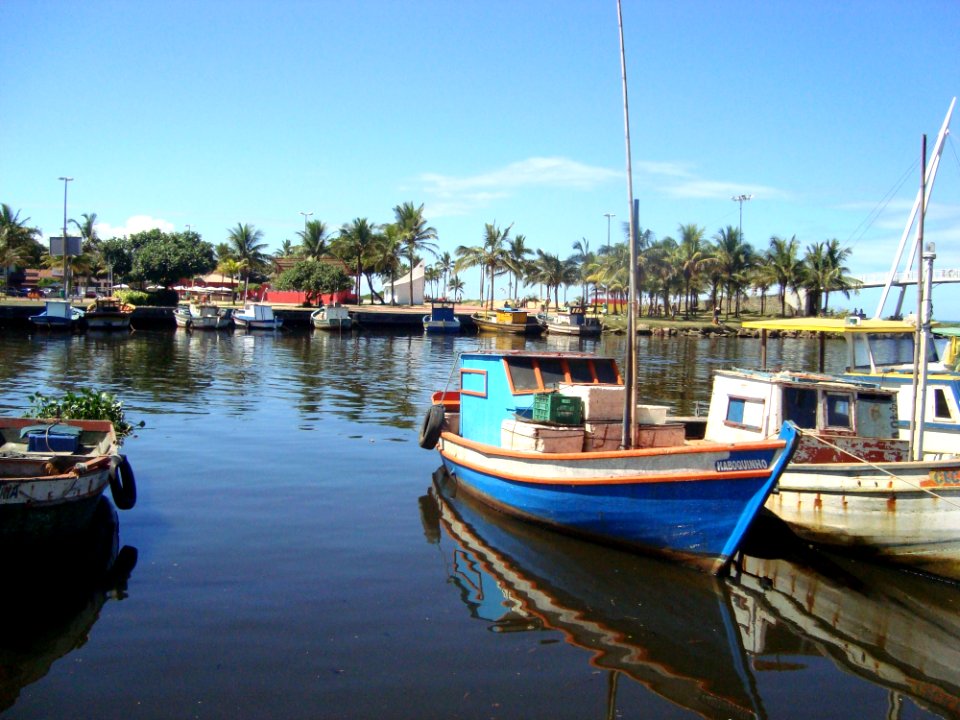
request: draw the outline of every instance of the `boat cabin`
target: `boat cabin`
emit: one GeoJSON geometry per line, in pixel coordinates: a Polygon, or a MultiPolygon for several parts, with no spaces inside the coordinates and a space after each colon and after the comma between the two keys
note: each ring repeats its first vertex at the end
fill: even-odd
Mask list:
{"type": "Polygon", "coordinates": [[[501,423],[531,414],[536,394],[555,390],[562,384],[624,386],[615,359],[586,353],[533,353],[521,351],[481,350],[462,354],[461,359],[459,405],[459,432],[464,439],[492,445],[501,445],[501,423]]]}
{"type": "Polygon", "coordinates": [[[431,311],[429,319],[433,321],[449,322],[451,323],[458,322],[455,316],[454,307],[453,303],[442,301],[431,302],[431,311]]]}
{"type": "Polygon", "coordinates": [[[273,322],[274,318],[274,313],[271,305],[252,303],[246,306],[243,314],[255,321],[273,322]]]}
{"type": "Polygon", "coordinates": [[[792,462],[851,462],[861,458],[874,462],[902,461],[909,459],[909,442],[898,439],[897,392],[872,383],[839,381],[836,377],[809,373],[780,372],[776,373],[748,370],[719,370],[715,375],[705,434],[706,441],[735,442],[761,439],[777,434],[785,421],[792,421],[803,433],[792,462]]]}

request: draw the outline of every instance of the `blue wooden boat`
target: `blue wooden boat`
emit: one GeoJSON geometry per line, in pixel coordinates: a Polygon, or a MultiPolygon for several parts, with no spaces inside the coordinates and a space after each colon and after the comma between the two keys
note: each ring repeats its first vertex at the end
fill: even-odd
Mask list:
{"type": "Polygon", "coordinates": [[[45,305],[45,310],[37,315],[30,316],[31,323],[37,327],[50,330],[71,330],[75,324],[82,320],[85,314],[83,310],[73,307],[69,301],[63,300],[46,300],[45,305]]]}
{"type": "Polygon", "coordinates": [[[436,393],[420,429],[420,446],[439,449],[445,467],[461,488],[491,506],[516,517],[587,538],[672,557],[717,575],[723,570],[791,457],[797,436],[793,424],[785,423],[778,438],[736,443],[715,443],[685,440],[683,426],[655,421],[637,426],[637,437],[628,438],[627,449],[620,449],[625,388],[615,359],[580,352],[508,351],[488,349],[461,354],[458,391],[436,393]]]}
{"type": "Polygon", "coordinates": [[[442,301],[436,301],[431,303],[431,312],[423,317],[423,324],[425,332],[429,334],[458,333],[460,330],[460,321],[456,316],[454,310],[454,304],[442,301]]]}

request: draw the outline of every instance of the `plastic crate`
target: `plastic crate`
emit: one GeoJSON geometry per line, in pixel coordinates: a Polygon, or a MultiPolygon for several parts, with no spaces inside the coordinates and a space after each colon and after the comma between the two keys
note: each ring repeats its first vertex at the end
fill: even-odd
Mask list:
{"type": "Polygon", "coordinates": [[[579,425],[582,421],[582,410],[583,404],[581,398],[568,396],[553,392],[555,393],[538,393],[534,396],[533,411],[533,421],[567,425],[579,425]]]}

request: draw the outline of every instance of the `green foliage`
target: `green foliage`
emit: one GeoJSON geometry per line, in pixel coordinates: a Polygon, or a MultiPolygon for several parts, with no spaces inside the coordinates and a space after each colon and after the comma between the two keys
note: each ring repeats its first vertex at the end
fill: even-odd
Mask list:
{"type": "Polygon", "coordinates": [[[352,288],[352,280],[339,266],[315,260],[304,260],[285,271],[278,277],[274,285],[278,290],[288,290],[305,292],[307,296],[307,302],[312,302],[322,294],[338,293],[352,288]]]}
{"type": "Polygon", "coordinates": [[[122,403],[109,393],[86,388],[75,392],[69,391],[60,399],[46,396],[38,392],[27,397],[31,403],[30,416],[42,419],[56,418],[61,419],[81,419],[108,420],[112,422],[117,436],[121,439],[133,432],[134,426],[125,421],[122,403]]]}
{"type": "Polygon", "coordinates": [[[172,285],[181,279],[209,273],[217,266],[212,245],[201,240],[198,234],[192,232],[174,233],[164,233],[157,229],[131,235],[129,239],[130,247],[134,249],[131,273],[134,277],[161,285],[172,285]]]}
{"type": "Polygon", "coordinates": [[[114,292],[114,296],[120,299],[122,303],[138,306],[147,306],[151,305],[150,299],[151,295],[147,292],[136,290],[120,290],[114,292]]]}

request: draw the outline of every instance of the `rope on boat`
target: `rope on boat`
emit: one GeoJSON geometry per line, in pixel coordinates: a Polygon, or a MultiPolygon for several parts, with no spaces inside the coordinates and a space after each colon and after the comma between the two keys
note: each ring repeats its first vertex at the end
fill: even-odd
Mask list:
{"type": "Polygon", "coordinates": [[[960,503],[955,502],[948,498],[943,496],[932,490],[906,479],[887,470],[874,463],[856,455],[847,449],[838,446],[813,433],[797,428],[798,432],[840,452],[844,455],[849,456],[855,460],[871,467],[881,473],[888,475],[891,479],[898,480],[911,487],[923,492],[960,510],[960,503]]]}

